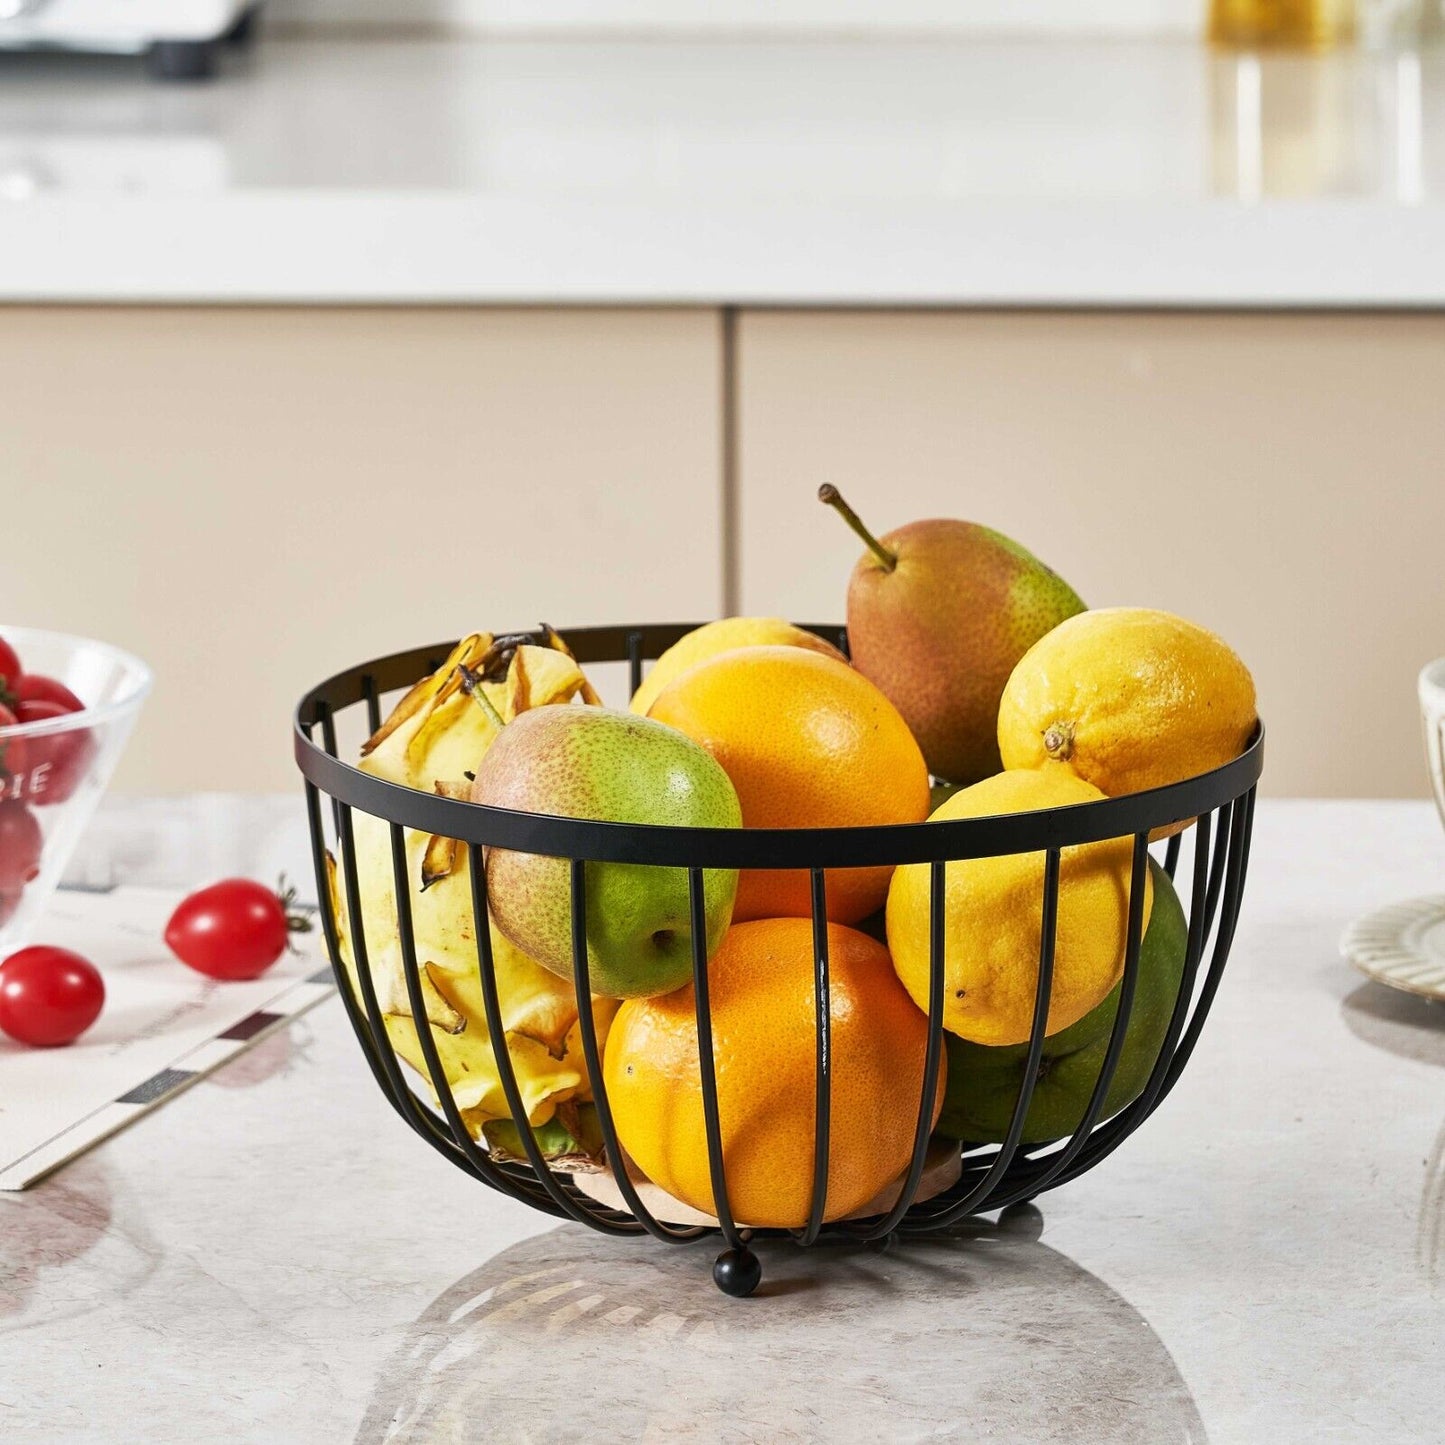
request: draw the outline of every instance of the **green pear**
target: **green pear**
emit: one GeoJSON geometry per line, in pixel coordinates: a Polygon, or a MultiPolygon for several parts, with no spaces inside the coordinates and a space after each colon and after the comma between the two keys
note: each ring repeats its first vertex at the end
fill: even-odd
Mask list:
{"type": "Polygon", "coordinates": [[[934,776],[967,786],[1001,770],[996,728],[1000,700],[1013,668],[1035,642],[1086,606],[1071,587],[1027,550],[1001,533],[971,522],[942,519],[916,521],[877,538],[863,524],[833,486],[823,486],[818,497],[838,511],[868,546],[852,572],[847,599],[848,636],[853,664],[887,695],[908,723],[934,776]]]}
{"type": "MultiPolygon", "coordinates": [[[[593,706],[551,705],[524,712],[507,724],[479,764],[471,792],[472,801],[510,809],[582,819],[676,826],[738,828],[742,821],[739,801],[728,775],[706,750],[670,726],[626,712],[593,706]]],[[[688,872],[682,868],[590,861],[585,866],[587,954],[592,992],[616,998],[649,997],[675,990],[692,980],[692,934],[688,872]]],[[[570,860],[492,848],[485,854],[490,902],[496,927],[520,950],[563,978],[573,978],[570,860]]],[[[730,922],[737,884],[736,870],[706,870],[703,874],[708,957],[717,948],[730,922]]]]}
{"type": "MultiPolygon", "coordinates": [[[[1187,941],[1187,922],[1174,887],[1161,867],[1151,859],[1154,904],[1141,946],[1134,1000],[1120,1057],[1099,1119],[1118,1113],[1142,1093],[1163,1044],[1183,973],[1187,941]]],[[[1120,985],[1106,999],[1074,1024],[1045,1040],[1037,1080],[1021,1138],[1025,1144],[1046,1142],[1072,1134],[1084,1115],[1103,1062],[1118,1009],[1120,985]]],[[[947,1089],[937,1128],[943,1134],[976,1143],[1001,1142],[1006,1136],[1024,1075],[1028,1045],[984,1047],[947,1034],[947,1089]]]]}

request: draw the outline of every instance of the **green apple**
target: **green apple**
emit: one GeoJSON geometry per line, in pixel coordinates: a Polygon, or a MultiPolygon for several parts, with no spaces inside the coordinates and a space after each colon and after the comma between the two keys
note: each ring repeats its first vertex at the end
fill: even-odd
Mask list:
{"type": "MultiPolygon", "coordinates": [[[[1174,887],[1161,867],[1150,859],[1154,888],[1152,913],[1141,946],[1134,1001],[1120,1058],[1099,1118],[1106,1118],[1120,1111],[1143,1091],[1165,1038],[1183,972],[1187,941],[1187,922],[1174,887]]],[[[1118,1009],[1120,985],[1103,1002],[1070,1027],[1044,1040],[1037,1081],[1021,1138],[1024,1143],[1046,1142],[1072,1134],[1083,1117],[1101,1069],[1118,1009]]],[[[945,1034],[948,1066],[946,1096],[936,1129],[943,1134],[972,1142],[1000,1142],[1005,1138],[1023,1079],[1028,1045],[982,1046],[945,1034]]]]}
{"type": "MultiPolygon", "coordinates": [[[[740,828],[741,807],[730,779],[708,751],[672,727],[631,713],[593,706],[556,704],[525,711],[505,726],[478,766],[470,797],[475,803],[582,819],[658,825],[740,828]]],[[[692,980],[692,933],[688,874],[685,869],[589,860],[585,868],[587,954],[592,992],[618,998],[647,997],[670,992],[692,980]]],[[[573,978],[570,860],[491,848],[486,857],[490,904],[497,928],[520,950],[563,978],[573,978]]],[[[717,948],[730,922],[737,884],[736,870],[706,870],[703,875],[708,956],[717,948]]]]}

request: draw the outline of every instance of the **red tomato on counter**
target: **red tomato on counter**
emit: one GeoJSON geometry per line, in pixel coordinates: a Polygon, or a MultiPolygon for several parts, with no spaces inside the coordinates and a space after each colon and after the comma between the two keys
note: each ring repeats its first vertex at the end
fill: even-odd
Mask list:
{"type": "Polygon", "coordinates": [[[72,1043],[96,1021],[104,1006],[105,990],[102,975],[87,959],[67,949],[42,945],[22,949],[0,964],[0,1029],[19,1042],[39,1047],[53,1047],[72,1043]]]}
{"type": "Polygon", "coordinates": [[[165,941],[181,961],[204,975],[221,980],[255,979],[273,965],[287,948],[290,932],[309,930],[309,919],[289,913],[295,890],[284,890],[279,894],[252,880],[232,877],[202,889],[182,901],[170,919],[165,932],[165,941]]]}

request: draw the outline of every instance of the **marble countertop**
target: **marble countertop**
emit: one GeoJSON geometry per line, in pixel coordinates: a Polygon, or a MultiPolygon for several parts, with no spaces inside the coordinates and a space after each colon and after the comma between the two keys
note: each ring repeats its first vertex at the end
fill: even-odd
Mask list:
{"type": "Polygon", "coordinates": [[[599,41],[268,40],[210,86],[157,87],[134,60],[0,55],[0,301],[146,302],[1441,307],[1445,289],[1445,50],[1270,57],[1219,55],[1185,40],[975,39],[599,41]]]}
{"type": "MultiPolygon", "coordinates": [[[[1005,1218],[884,1254],[767,1246],[764,1291],[741,1303],[717,1294],[708,1271],[716,1247],[607,1241],[495,1197],[427,1150],[388,1110],[333,1000],[25,1194],[0,1196],[0,1435],[7,1441],[277,1441],[985,1439],[1008,1442],[1438,1441],[1440,1344],[1445,1335],[1445,1009],[1367,983],[1338,959],[1337,935],[1357,912],[1445,885],[1445,837],[1426,803],[1264,802],[1259,809],[1245,909],[1225,981],[1190,1068],[1157,1115],[1097,1170],[1005,1218]]],[[[306,842],[296,799],[111,802],[78,861],[78,876],[185,885],[230,869],[305,874],[306,842]]]]}

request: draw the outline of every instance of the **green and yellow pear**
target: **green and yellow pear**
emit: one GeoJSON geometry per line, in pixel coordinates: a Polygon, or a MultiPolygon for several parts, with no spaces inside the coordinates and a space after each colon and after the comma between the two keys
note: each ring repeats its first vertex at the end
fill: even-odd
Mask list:
{"type": "MultiPolygon", "coordinates": [[[[739,799],[724,770],[704,748],[670,726],[626,712],[599,707],[560,705],[527,711],[505,726],[477,768],[471,801],[498,807],[573,818],[643,824],[721,828],[741,827],[739,799]]],[[[682,868],[590,861],[585,866],[587,956],[591,991],[616,998],[647,997],[669,992],[691,981],[693,946],[688,872],[682,868]]],[[[563,978],[573,978],[570,860],[490,847],[486,861],[491,912],[499,930],[525,954],[563,978]]],[[[716,949],[730,921],[737,885],[736,870],[706,870],[703,875],[708,956],[716,949]]]]}
{"type": "Polygon", "coordinates": [[[1001,770],[997,726],[999,702],[1014,667],[1036,641],[1086,606],[1071,587],[1025,548],[1000,533],[976,523],[945,519],[919,520],[875,538],[833,487],[823,486],[818,496],[840,513],[868,547],[851,574],[847,605],[848,636],[853,664],[888,696],[910,727],[934,776],[968,786],[1001,770]]]}

